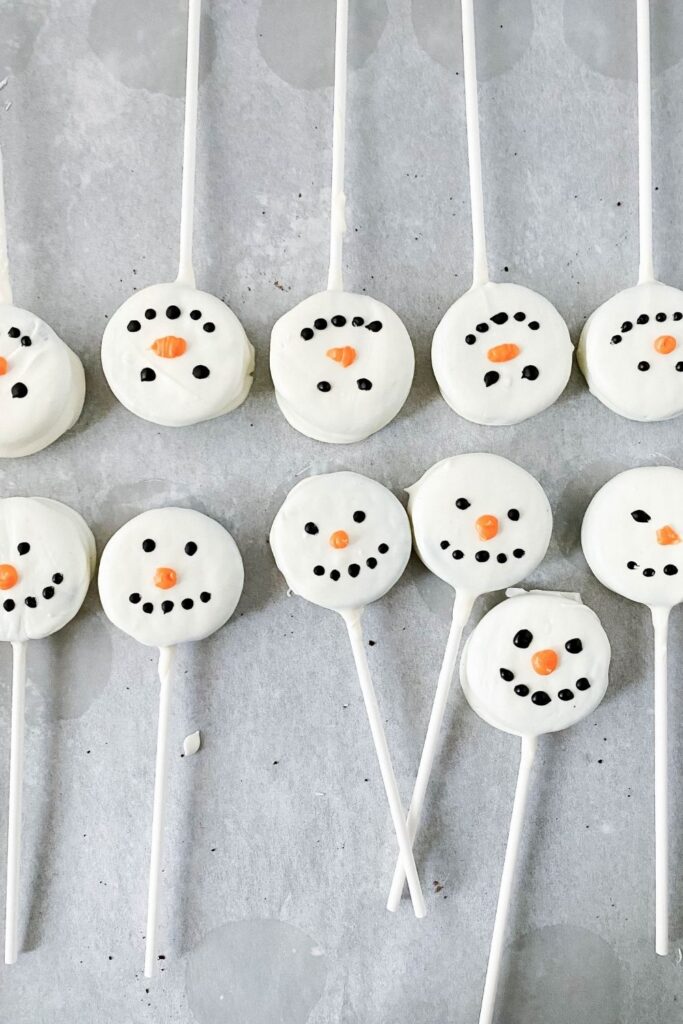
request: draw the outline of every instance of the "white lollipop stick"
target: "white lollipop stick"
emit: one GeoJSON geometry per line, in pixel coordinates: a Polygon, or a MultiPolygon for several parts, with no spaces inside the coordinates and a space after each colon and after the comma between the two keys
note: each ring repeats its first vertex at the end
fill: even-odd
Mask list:
{"type": "Polygon", "coordinates": [[[480,1014],[479,1024],[491,1024],[493,1016],[501,966],[505,934],[524,820],[529,787],[530,775],[537,747],[537,736],[526,736],[522,738],[520,763],[499,894],[480,1014]]]}
{"type": "Polygon", "coordinates": [[[340,612],[346,623],[358,676],[363,696],[388,801],[392,819],[398,842],[402,861],[406,866],[406,872],[411,896],[416,917],[421,918],[426,915],[426,907],[414,859],[403,808],[389,753],[388,747],[364,646],[361,624],[362,609],[340,612]]]}
{"type": "Polygon", "coordinates": [[[171,675],[175,649],[171,647],[160,647],[159,652],[158,672],[160,681],[160,694],[152,829],[146,939],[144,975],[149,978],[153,976],[157,944],[157,926],[160,885],[161,860],[165,812],[167,775],[167,755],[171,686],[171,675]]]}
{"type": "Polygon", "coordinates": [[[330,256],[328,280],[328,290],[343,290],[342,257],[343,236],[346,230],[344,180],[346,99],[347,86],[348,4],[348,0],[337,0],[336,17],[334,94],[331,205],[330,232],[330,256]]]}
{"type": "Polygon", "coordinates": [[[5,964],[15,964],[18,952],[18,915],[23,775],[24,753],[26,665],[26,642],[12,642],[13,661],[9,795],[6,906],[5,947],[5,964]]]}
{"type": "Polygon", "coordinates": [[[469,174],[473,243],[473,287],[488,283],[489,276],[486,246],[479,120],[478,106],[475,34],[473,0],[461,0],[463,53],[469,174]]]}
{"type": "Polygon", "coordinates": [[[12,292],[9,271],[6,219],[6,213],[4,191],[4,176],[2,150],[0,148],[0,303],[12,304],[12,292]]]}
{"type": "MultiPolygon", "coordinates": [[[[419,826],[425,798],[438,747],[439,740],[457,660],[463,629],[469,618],[476,596],[458,589],[454,602],[452,620],[420,762],[406,824],[412,846],[419,826]]],[[[399,906],[406,876],[403,860],[400,856],[396,865],[387,906],[388,911],[395,912],[399,906]]]]}
{"type": "Polygon", "coordinates": [[[186,81],[181,210],[180,233],[180,256],[177,282],[195,288],[195,277],[192,258],[192,248],[196,168],[196,152],[198,105],[198,80],[201,12],[201,0],[189,0],[188,19],[186,81]]]}
{"type": "Polygon", "coordinates": [[[637,49],[638,71],[638,139],[639,161],[639,214],[640,250],[639,283],[654,281],[653,250],[652,166],[651,127],[651,63],[650,40],[650,15],[649,0],[637,0],[637,49]]]}
{"type": "Polygon", "coordinates": [[[668,798],[667,679],[667,648],[669,608],[653,607],[651,611],[654,630],[655,664],[654,683],[655,745],[655,895],[656,908],[655,917],[655,953],[664,956],[669,954],[668,920],[668,798]]]}

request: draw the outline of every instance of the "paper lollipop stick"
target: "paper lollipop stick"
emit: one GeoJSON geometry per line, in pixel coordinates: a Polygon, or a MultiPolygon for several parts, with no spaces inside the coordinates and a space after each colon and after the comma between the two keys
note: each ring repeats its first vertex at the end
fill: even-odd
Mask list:
{"type": "Polygon", "coordinates": [[[534,291],[516,284],[490,282],[486,246],[478,103],[474,15],[473,0],[462,0],[462,31],[473,250],[473,280],[470,290],[452,305],[437,327],[432,343],[432,365],[443,398],[455,412],[473,422],[488,425],[507,425],[517,423],[545,410],[560,396],[568,381],[572,366],[573,349],[568,330],[561,316],[549,301],[534,291]]]}
{"type": "Polygon", "coordinates": [[[683,292],[655,280],[653,253],[650,12],[649,0],[636,0],[638,79],[638,150],[639,260],[638,283],[607,300],[590,316],[583,329],[577,351],[577,360],[592,393],[609,409],[627,418],[639,421],[658,421],[680,415],[683,411],[683,392],[679,370],[683,337],[683,292]]]}
{"type": "MultiPolygon", "coordinates": [[[[479,595],[514,585],[535,569],[545,555],[552,531],[552,515],[548,501],[540,485],[531,475],[510,461],[491,454],[474,453],[453,457],[437,463],[411,489],[408,510],[412,520],[415,549],[426,567],[456,590],[451,625],[408,816],[408,827],[412,843],[416,835],[435,758],[464,626],[479,595]]],[[[398,909],[405,879],[404,863],[398,858],[387,905],[390,912],[398,909]]]]}
{"type": "Polygon", "coordinates": [[[5,964],[16,963],[19,948],[18,930],[24,752],[26,668],[28,640],[47,637],[58,631],[76,615],[86,595],[95,564],[95,543],[89,528],[78,514],[61,503],[41,498],[8,498],[0,500],[0,588],[2,592],[2,616],[0,620],[0,641],[11,642],[13,659],[11,715],[5,937],[5,964]]]}
{"type": "Polygon", "coordinates": [[[185,110],[181,199],[179,267],[176,282],[148,286],[125,301],[111,317],[102,340],[102,366],[110,388],[125,407],[143,419],[163,426],[188,426],[226,414],[243,403],[251,388],[255,353],[236,315],[217,297],[196,289],[193,262],[193,235],[195,195],[201,0],[189,0],[188,18],[185,110]]]}
{"type": "Polygon", "coordinates": [[[12,304],[12,293],[9,269],[6,216],[6,211],[4,189],[4,169],[2,151],[0,147],[0,304],[12,304]]]}
{"type": "Polygon", "coordinates": [[[168,759],[167,755],[171,692],[171,679],[175,652],[173,647],[161,647],[159,651],[158,673],[160,682],[160,689],[155,778],[149,882],[144,974],[148,978],[153,976],[156,958],[157,940],[157,926],[163,834],[165,817],[168,759]]]}
{"type": "Polygon", "coordinates": [[[341,614],[346,624],[401,856],[406,866],[415,915],[422,918],[426,911],[401,802],[363,643],[361,617],[364,607],[386,594],[402,575],[410,555],[410,528],[404,509],[391,492],[375,481],[355,473],[340,472],[306,478],[291,490],[275,518],[270,535],[273,556],[291,591],[314,604],[341,614]]]}
{"type": "Polygon", "coordinates": [[[9,796],[5,941],[5,964],[16,963],[18,948],[18,917],[21,829],[25,718],[26,653],[26,642],[12,642],[13,656],[9,796]]]}
{"type": "Polygon", "coordinates": [[[467,642],[461,664],[461,685],[472,709],[491,726],[521,737],[521,757],[481,1007],[480,1024],[492,1024],[507,923],[514,887],[514,879],[524,824],[530,777],[539,736],[569,727],[595,710],[606,692],[610,659],[610,644],[596,615],[581,603],[577,596],[535,592],[508,598],[482,618],[467,642]]]}
{"type": "Polygon", "coordinates": [[[163,508],[145,512],[128,522],[110,540],[102,553],[98,581],[101,600],[106,615],[119,628],[143,644],[159,648],[158,670],[160,690],[145,956],[145,977],[152,977],[156,960],[163,837],[166,799],[168,733],[174,651],[177,644],[202,640],[224,625],[232,615],[242,592],[244,574],[241,556],[231,535],[213,519],[191,509],[163,508]]]}
{"type": "Polygon", "coordinates": [[[667,634],[670,609],[683,601],[683,562],[679,546],[683,537],[683,470],[667,466],[638,468],[619,474],[603,486],[592,499],[584,518],[581,537],[584,554],[593,573],[607,588],[629,599],[650,607],[654,631],[655,805],[655,857],[656,911],[655,950],[665,956],[669,950],[668,923],[668,823],[667,714],[667,634]]]}
{"type": "Polygon", "coordinates": [[[348,21],[348,0],[337,0],[336,17],[334,88],[331,207],[330,226],[330,258],[328,280],[328,289],[341,291],[343,287],[342,254],[344,233],[346,229],[345,211],[344,177],[347,74],[348,21]]]}

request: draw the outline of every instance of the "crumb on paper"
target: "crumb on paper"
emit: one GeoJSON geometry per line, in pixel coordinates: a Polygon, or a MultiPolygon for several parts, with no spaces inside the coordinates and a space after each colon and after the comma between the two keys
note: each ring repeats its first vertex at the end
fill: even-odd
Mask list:
{"type": "Polygon", "coordinates": [[[183,742],[183,756],[191,756],[197,753],[201,746],[201,736],[198,730],[186,736],[183,742]]]}

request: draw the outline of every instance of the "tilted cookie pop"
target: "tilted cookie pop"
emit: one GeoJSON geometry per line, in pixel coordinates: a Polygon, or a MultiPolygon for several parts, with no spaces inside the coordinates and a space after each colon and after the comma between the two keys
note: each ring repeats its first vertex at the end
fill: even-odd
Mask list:
{"type": "Polygon", "coordinates": [[[683,469],[659,466],[637,468],[621,473],[606,483],[593,498],[585,514],[581,536],[584,555],[593,573],[604,586],[627,599],[649,606],[653,622],[655,664],[654,689],[655,743],[656,953],[667,956],[669,949],[668,914],[668,878],[667,661],[668,620],[671,608],[683,602],[683,469]]]}
{"type": "Polygon", "coordinates": [[[461,664],[461,684],[469,704],[478,715],[494,727],[521,737],[522,744],[520,764],[480,1014],[480,1024],[492,1024],[508,915],[528,793],[530,775],[539,736],[567,728],[593,712],[607,691],[610,653],[610,644],[597,616],[574,595],[533,592],[508,598],[488,613],[474,629],[464,649],[461,664]]]}
{"type": "Polygon", "coordinates": [[[201,0],[189,0],[185,120],[181,213],[180,264],[176,282],[149,286],[126,300],[113,315],[104,333],[101,352],[103,369],[111,389],[122,404],[139,417],[164,426],[185,426],[211,419],[232,411],[245,400],[251,387],[255,354],[241,324],[233,312],[215,296],[196,289],[192,258],[192,239],[195,180],[201,0]]]}
{"type": "Polygon", "coordinates": [[[473,283],[471,289],[451,306],[437,327],[432,343],[432,366],[443,398],[456,413],[473,422],[485,425],[506,425],[518,423],[542,411],[554,403],[566,386],[571,372],[573,349],[567,328],[560,314],[548,300],[534,291],[513,283],[490,282],[486,250],[479,126],[473,0],[462,0],[462,25],[470,186],[473,234],[473,283]]]}
{"type": "Polygon", "coordinates": [[[281,317],[274,326],[271,339],[270,366],[278,405],[292,427],[315,440],[340,444],[361,441],[389,423],[400,411],[410,391],[414,370],[414,353],[407,330],[397,315],[377,299],[343,290],[342,243],[345,226],[344,163],[347,62],[348,0],[337,0],[336,28],[330,260],[327,291],[309,297],[281,317]]]}
{"type": "Polygon", "coordinates": [[[73,351],[61,340],[47,323],[34,314],[13,304],[8,263],[2,156],[0,151],[0,399],[3,411],[0,427],[0,457],[11,458],[33,454],[50,445],[75,424],[82,410],[85,396],[85,379],[82,364],[73,351]]]}
{"type": "MultiPolygon", "coordinates": [[[[412,521],[415,549],[426,567],[456,590],[451,625],[408,816],[408,827],[412,842],[416,835],[435,758],[463,630],[478,596],[519,583],[540,564],[546,553],[552,532],[552,513],[546,496],[540,485],[528,472],[500,456],[482,453],[469,453],[446,459],[431,467],[410,490],[408,510],[412,521]]],[[[399,907],[405,876],[400,861],[396,865],[387,908],[394,911],[399,907]]]]}
{"type": "Polygon", "coordinates": [[[409,522],[403,507],[391,492],[375,481],[352,471],[307,477],[292,489],[275,517],[270,535],[273,556],[291,591],[316,605],[339,612],[346,624],[394,826],[406,871],[416,917],[423,917],[426,911],[403,811],[363,642],[361,618],[365,605],[382,597],[400,578],[410,557],[411,543],[409,522]]]}
{"type": "Polygon", "coordinates": [[[204,639],[225,624],[234,612],[242,592],[244,577],[242,560],[232,536],[216,521],[192,509],[170,507],[150,510],[129,521],[110,539],[102,555],[98,579],[101,600],[106,615],[119,628],[145,645],[159,647],[160,693],[145,960],[145,977],[152,976],[155,962],[162,844],[164,822],[171,678],[174,650],[177,644],[204,639]]]}
{"type": "Polygon", "coordinates": [[[611,297],[588,318],[580,337],[577,360],[591,391],[605,406],[622,416],[639,421],[657,421],[679,416],[683,411],[683,291],[655,281],[653,253],[650,23],[649,0],[637,0],[639,169],[640,263],[638,284],[611,297]]]}
{"type": "Polygon", "coordinates": [[[44,498],[13,497],[0,499],[0,640],[13,644],[13,666],[8,835],[7,890],[5,940],[5,962],[10,965],[16,961],[18,949],[18,910],[26,671],[26,643],[30,640],[48,637],[66,625],[78,612],[85,598],[95,565],[95,543],[91,531],[78,513],[59,502],[44,498]]]}

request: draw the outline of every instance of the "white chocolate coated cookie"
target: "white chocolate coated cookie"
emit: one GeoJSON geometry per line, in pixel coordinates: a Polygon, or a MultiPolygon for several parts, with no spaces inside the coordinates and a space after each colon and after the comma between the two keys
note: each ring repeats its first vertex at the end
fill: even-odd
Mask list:
{"type": "Polygon", "coordinates": [[[16,457],[30,455],[48,446],[74,425],[81,413],[85,395],[85,381],[83,368],[79,359],[48,325],[33,313],[9,304],[0,304],[0,399],[2,410],[0,421],[0,457],[16,457]]]}
{"type": "Polygon", "coordinates": [[[584,555],[594,575],[609,589],[631,600],[653,607],[670,608],[683,601],[683,470],[667,466],[634,468],[615,476],[596,493],[587,510],[583,521],[581,538],[584,555]]]}
{"type": "Polygon", "coordinates": [[[244,579],[243,562],[232,536],[216,521],[192,509],[168,507],[148,510],[128,522],[109,540],[102,554],[98,580],[101,601],[106,615],[119,628],[143,644],[164,647],[205,638],[223,626],[234,612],[242,592],[244,579]]]}
{"type": "Polygon", "coordinates": [[[432,346],[432,366],[443,398],[456,413],[473,422],[484,425],[508,425],[520,422],[539,413],[554,403],[566,387],[571,371],[573,349],[566,324],[554,306],[541,295],[520,285],[489,282],[472,288],[451,306],[436,329],[432,346]]]}
{"type": "Polygon", "coordinates": [[[403,506],[387,488],[373,480],[353,472],[337,472],[305,478],[291,490],[275,518],[270,535],[271,548],[276,562],[292,592],[319,606],[338,611],[361,608],[383,596],[400,578],[410,557],[411,543],[409,522],[403,506]]]}
{"type": "Polygon", "coordinates": [[[508,598],[485,615],[470,635],[461,660],[461,684],[469,704],[480,717],[498,729],[521,736],[534,736],[565,729],[590,714],[602,700],[607,687],[611,652],[608,639],[596,614],[573,596],[537,592],[508,598]]]}
{"type": "Polygon", "coordinates": [[[58,631],[77,614],[85,598],[95,566],[96,553],[93,535],[80,515],[62,503],[44,498],[11,497],[0,499],[0,641],[21,641],[44,638],[58,631]]]}
{"type": "Polygon", "coordinates": [[[348,443],[360,441],[382,428],[398,414],[409,394],[414,372],[414,353],[407,330],[397,315],[384,304],[368,296],[331,290],[309,297],[279,319],[274,326],[271,339],[270,366],[278,404],[289,423],[300,432],[316,440],[332,443],[348,443]]]}
{"type": "Polygon", "coordinates": [[[552,532],[552,514],[548,500],[540,484],[525,470],[503,457],[485,453],[469,453],[445,459],[433,466],[409,490],[408,512],[411,518],[416,551],[427,568],[453,587],[476,595],[513,586],[534,570],[545,556],[552,532]]]}
{"type": "Polygon", "coordinates": [[[588,318],[581,335],[576,358],[592,393],[611,410],[627,418],[639,421],[656,421],[674,417],[683,413],[683,292],[658,282],[648,282],[620,292],[602,305],[588,318]]]}
{"type": "Polygon", "coordinates": [[[152,285],[130,297],[113,315],[104,333],[101,352],[103,369],[109,385],[119,401],[129,410],[143,419],[165,426],[185,426],[211,419],[232,411],[245,400],[251,387],[254,364],[254,352],[241,324],[233,312],[216,297],[180,283],[152,285]]]}

